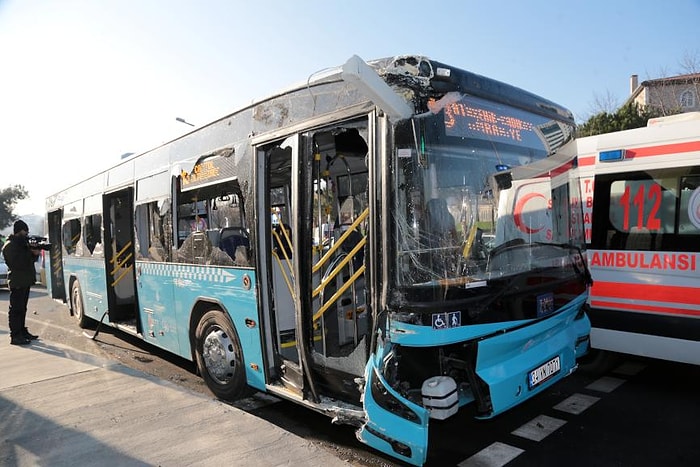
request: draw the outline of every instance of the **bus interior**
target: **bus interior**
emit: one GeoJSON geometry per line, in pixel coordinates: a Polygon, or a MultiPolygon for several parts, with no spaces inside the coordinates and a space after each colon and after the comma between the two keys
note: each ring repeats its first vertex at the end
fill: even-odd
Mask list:
{"type": "Polygon", "coordinates": [[[370,327],[366,298],[364,252],[367,240],[368,201],[367,134],[366,119],[331,128],[313,132],[263,146],[265,201],[260,218],[269,246],[269,255],[262,255],[270,272],[264,280],[270,285],[262,288],[271,292],[262,302],[269,301],[270,318],[273,341],[268,343],[275,356],[269,370],[280,385],[300,395],[304,386],[302,366],[311,369],[313,383],[323,387],[322,392],[360,405],[360,392],[355,380],[363,375],[368,353],[367,337],[370,327]],[[301,163],[304,180],[295,180],[296,167],[294,154],[302,152],[301,163]],[[297,339],[300,332],[304,339],[297,339]]]}

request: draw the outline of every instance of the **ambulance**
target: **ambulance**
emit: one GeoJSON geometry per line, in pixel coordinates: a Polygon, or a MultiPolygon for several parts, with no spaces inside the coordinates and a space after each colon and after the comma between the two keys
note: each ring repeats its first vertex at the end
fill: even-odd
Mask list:
{"type": "Polygon", "coordinates": [[[589,297],[589,317],[592,323],[591,348],[698,365],[700,358],[700,111],[673,116],[651,119],[646,127],[581,138],[577,141],[588,263],[593,279],[589,297]]]}

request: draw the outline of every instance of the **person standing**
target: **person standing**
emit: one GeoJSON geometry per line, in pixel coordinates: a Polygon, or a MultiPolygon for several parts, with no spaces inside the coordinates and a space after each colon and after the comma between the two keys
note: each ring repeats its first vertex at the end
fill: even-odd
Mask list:
{"type": "Polygon", "coordinates": [[[34,264],[40,250],[30,248],[28,239],[29,227],[23,220],[17,220],[13,225],[13,234],[9,236],[2,248],[2,253],[8,268],[8,279],[10,290],[9,319],[11,345],[27,345],[39,337],[31,334],[26,327],[25,322],[30,289],[36,280],[36,274],[34,264]]]}

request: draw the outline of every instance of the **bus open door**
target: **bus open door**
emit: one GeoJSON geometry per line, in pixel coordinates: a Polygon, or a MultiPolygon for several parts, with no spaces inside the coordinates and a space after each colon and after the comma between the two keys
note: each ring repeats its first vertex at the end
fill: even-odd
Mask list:
{"type": "Polygon", "coordinates": [[[107,272],[108,315],[110,322],[123,324],[133,332],[140,332],[141,328],[138,322],[138,307],[135,289],[134,252],[133,203],[133,187],[105,195],[103,199],[105,235],[105,253],[104,258],[107,272]]]}
{"type": "Polygon", "coordinates": [[[48,237],[51,245],[49,263],[49,272],[46,283],[49,295],[53,298],[65,302],[67,298],[64,280],[61,234],[62,224],[62,215],[63,211],[60,209],[48,213],[47,221],[48,225],[48,237]]]}

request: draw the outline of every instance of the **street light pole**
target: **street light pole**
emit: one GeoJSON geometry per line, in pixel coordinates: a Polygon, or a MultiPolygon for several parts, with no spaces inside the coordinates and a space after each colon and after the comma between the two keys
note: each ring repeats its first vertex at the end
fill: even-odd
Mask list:
{"type": "Polygon", "coordinates": [[[188,122],[184,119],[180,117],[176,117],[176,121],[180,122],[193,127],[196,126],[193,124],[188,122]]]}

